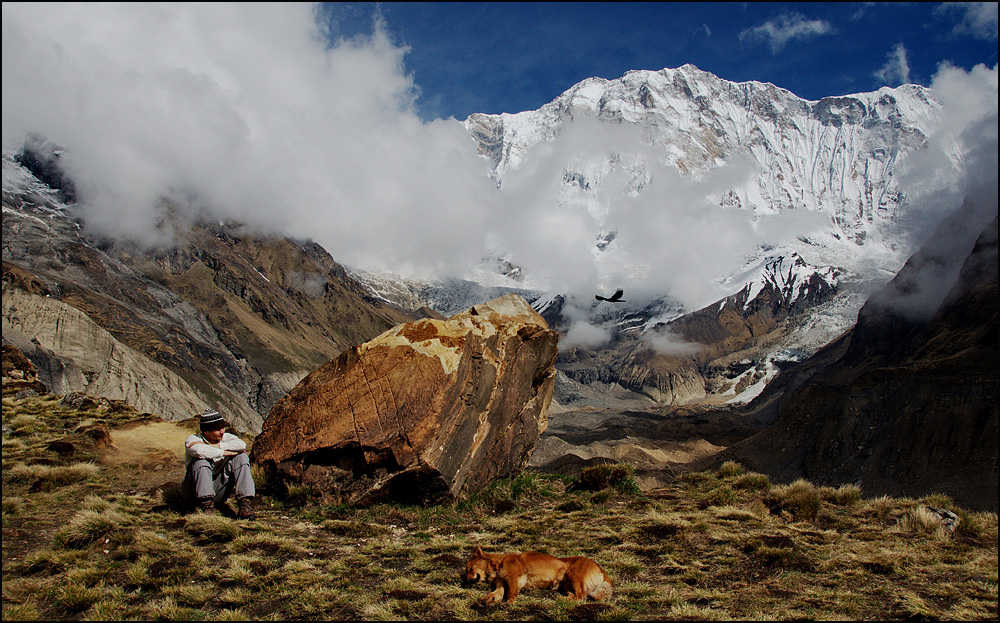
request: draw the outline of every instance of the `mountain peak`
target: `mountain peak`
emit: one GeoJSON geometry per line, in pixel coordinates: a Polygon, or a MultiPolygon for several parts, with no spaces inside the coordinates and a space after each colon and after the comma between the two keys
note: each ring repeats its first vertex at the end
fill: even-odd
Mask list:
{"type": "MultiPolygon", "coordinates": [[[[754,170],[750,179],[716,191],[721,200],[763,216],[796,209],[828,214],[833,235],[862,246],[884,237],[904,208],[905,198],[893,177],[897,160],[907,153],[924,147],[939,108],[925,88],[911,85],[869,93],[825,98],[812,103],[772,84],[755,82],[731,83],[689,64],[673,69],[630,71],[619,79],[587,78],[537,110],[511,114],[470,116],[464,124],[483,155],[492,161],[491,177],[501,189],[530,154],[544,154],[541,145],[554,143],[587,117],[609,125],[608,132],[621,132],[627,127],[637,130],[644,145],[635,145],[640,177],[651,179],[653,169],[665,165],[687,176],[703,176],[734,161],[749,162],[754,170]]],[[[605,178],[612,173],[614,157],[597,146],[573,150],[572,161],[598,171],[605,178]]],[[[599,183],[587,183],[591,197],[603,193],[613,202],[616,190],[602,189],[599,183]]],[[[553,162],[549,166],[569,165],[553,162]]]]}

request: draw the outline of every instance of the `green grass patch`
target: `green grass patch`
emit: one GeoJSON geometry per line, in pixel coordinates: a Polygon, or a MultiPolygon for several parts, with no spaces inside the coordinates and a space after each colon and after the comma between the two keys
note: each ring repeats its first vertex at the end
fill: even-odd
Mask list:
{"type": "Polygon", "coordinates": [[[21,483],[30,484],[34,490],[45,491],[72,484],[93,479],[100,475],[100,468],[95,463],[79,463],[62,467],[43,464],[18,464],[5,471],[5,479],[9,479],[13,483],[21,483]]]}
{"type": "Polygon", "coordinates": [[[55,535],[54,542],[59,545],[70,547],[82,547],[90,544],[112,533],[126,528],[131,522],[130,516],[125,513],[114,510],[107,510],[103,512],[85,510],[76,514],[68,524],[58,530],[55,535]]]}

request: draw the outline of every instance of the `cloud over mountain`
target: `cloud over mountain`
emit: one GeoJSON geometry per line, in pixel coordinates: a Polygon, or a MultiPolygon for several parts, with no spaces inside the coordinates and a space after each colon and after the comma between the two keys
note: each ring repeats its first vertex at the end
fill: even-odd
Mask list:
{"type": "Polygon", "coordinates": [[[165,194],[182,208],[255,223],[321,242],[346,262],[409,262],[420,268],[477,259],[487,227],[489,181],[467,134],[455,121],[421,122],[411,110],[417,89],[401,67],[405,48],[393,44],[379,28],[370,37],[339,41],[330,47],[317,29],[311,6],[299,4],[205,5],[4,5],[3,10],[3,148],[15,148],[28,131],[39,131],[68,149],[65,160],[79,184],[88,224],[101,232],[143,238],[153,229],[158,201],[165,194]]]}
{"type": "MultiPolygon", "coordinates": [[[[594,287],[617,283],[652,294],[666,289],[682,300],[699,303],[715,295],[711,279],[738,268],[748,247],[810,232],[824,217],[804,211],[755,218],[749,212],[724,208],[706,199],[753,174],[753,165],[737,157],[699,178],[662,164],[635,138],[639,130],[584,120],[552,142],[498,192],[463,125],[454,119],[423,121],[413,111],[419,88],[402,64],[408,48],[392,41],[377,24],[371,35],[331,43],[308,4],[64,5],[6,3],[3,7],[3,148],[16,148],[27,132],[38,131],[67,148],[65,163],[75,178],[87,224],[98,232],[154,241],[160,198],[166,196],[180,209],[221,219],[235,219],[319,242],[339,261],[358,266],[427,274],[461,274],[490,250],[509,255],[548,286],[591,297],[594,287]],[[630,176],[627,161],[596,195],[567,194],[561,167],[578,153],[611,150],[644,162],[648,178],[630,176]],[[596,240],[613,229],[622,253],[606,253],[599,266],[594,260],[596,240]]],[[[943,66],[938,75],[947,115],[932,150],[908,163],[913,193],[927,199],[913,211],[913,221],[932,223],[960,189],[951,157],[959,149],[970,166],[983,132],[963,135],[965,129],[983,123],[983,110],[996,112],[996,69],[981,67],[970,72],[943,66]]],[[[795,38],[829,33],[828,26],[791,14],[756,32],[778,48],[795,38]]]]}

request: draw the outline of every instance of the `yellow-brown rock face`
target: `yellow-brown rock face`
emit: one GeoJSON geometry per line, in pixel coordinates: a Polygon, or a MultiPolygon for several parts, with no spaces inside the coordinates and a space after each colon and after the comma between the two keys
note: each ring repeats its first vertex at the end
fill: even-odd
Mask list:
{"type": "Polygon", "coordinates": [[[369,342],[350,349],[307,376],[273,408],[253,446],[251,458],[287,483],[306,484],[328,501],[363,504],[385,499],[429,503],[462,498],[483,488],[491,479],[515,475],[525,466],[546,423],[555,377],[557,335],[522,297],[510,294],[443,320],[425,319],[397,326],[369,342]]]}

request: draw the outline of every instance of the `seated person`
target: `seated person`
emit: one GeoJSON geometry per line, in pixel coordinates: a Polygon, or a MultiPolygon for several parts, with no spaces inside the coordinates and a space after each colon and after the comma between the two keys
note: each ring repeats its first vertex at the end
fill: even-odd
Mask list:
{"type": "Polygon", "coordinates": [[[252,520],[256,518],[252,505],[255,488],[246,451],[246,443],[234,435],[226,432],[228,425],[219,412],[209,408],[200,417],[200,433],[189,436],[185,442],[185,476],[181,484],[181,492],[189,502],[193,502],[201,512],[212,513],[234,493],[238,504],[238,518],[252,520]]]}

